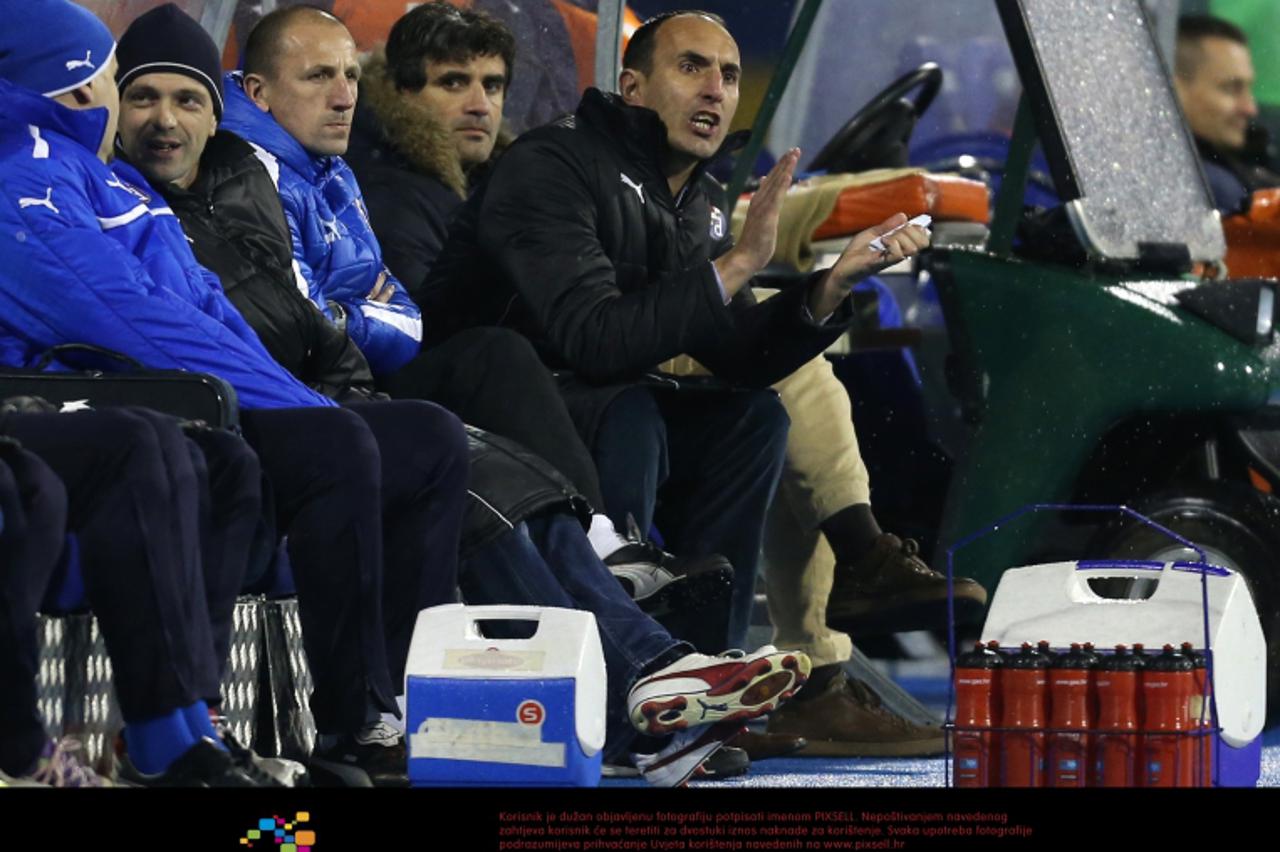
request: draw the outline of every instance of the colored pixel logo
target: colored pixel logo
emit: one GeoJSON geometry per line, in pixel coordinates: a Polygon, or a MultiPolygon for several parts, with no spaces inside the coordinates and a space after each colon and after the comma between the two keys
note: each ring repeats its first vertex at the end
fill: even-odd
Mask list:
{"type": "Polygon", "coordinates": [[[287,821],[279,815],[259,819],[256,827],[248,831],[240,839],[240,846],[254,848],[261,844],[264,849],[280,852],[311,852],[316,843],[316,832],[311,830],[298,830],[300,826],[310,821],[310,812],[302,811],[296,813],[292,821],[287,821]]]}

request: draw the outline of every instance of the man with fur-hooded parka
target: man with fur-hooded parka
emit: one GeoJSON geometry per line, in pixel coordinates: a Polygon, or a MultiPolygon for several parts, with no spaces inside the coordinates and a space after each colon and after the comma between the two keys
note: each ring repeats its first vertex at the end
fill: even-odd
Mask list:
{"type": "MultiPolygon", "coordinates": [[[[379,239],[387,266],[414,297],[447,240],[449,226],[472,187],[486,175],[491,160],[464,171],[458,152],[446,128],[425,104],[399,95],[388,72],[385,55],[379,51],[364,64],[360,102],[357,107],[349,149],[345,159],[356,174],[362,188],[373,228],[379,239]]],[[[506,139],[499,137],[493,157],[500,153],[506,139]]]]}
{"type": "Polygon", "coordinates": [[[411,291],[424,279],[432,261],[444,244],[449,222],[466,195],[466,181],[457,154],[444,128],[425,106],[398,96],[386,73],[385,57],[380,54],[366,62],[360,101],[356,113],[347,159],[362,186],[374,231],[378,235],[388,267],[411,291]]]}

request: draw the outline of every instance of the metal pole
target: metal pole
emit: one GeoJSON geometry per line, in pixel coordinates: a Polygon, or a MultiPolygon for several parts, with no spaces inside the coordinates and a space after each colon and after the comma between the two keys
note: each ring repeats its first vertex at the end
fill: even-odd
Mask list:
{"type": "Polygon", "coordinates": [[[1025,93],[1020,97],[1000,188],[996,201],[987,249],[993,254],[1007,256],[1011,251],[1017,225],[1022,214],[1024,194],[1030,168],[1031,157],[1038,139],[1030,99],[1025,93]]]}
{"type": "Polygon", "coordinates": [[[783,52],[752,126],[750,139],[738,156],[727,190],[727,213],[731,217],[739,196],[751,173],[779,103],[785,91],[823,0],[804,0],[788,37],[783,52]]]}
{"type": "Polygon", "coordinates": [[[209,34],[221,53],[225,48],[225,43],[230,30],[237,5],[236,0],[211,0],[204,5],[199,22],[202,28],[209,34]]]}
{"type": "Polygon", "coordinates": [[[623,11],[625,0],[600,0],[598,7],[594,77],[596,87],[603,91],[610,92],[615,90],[621,62],[621,50],[623,11]]]}

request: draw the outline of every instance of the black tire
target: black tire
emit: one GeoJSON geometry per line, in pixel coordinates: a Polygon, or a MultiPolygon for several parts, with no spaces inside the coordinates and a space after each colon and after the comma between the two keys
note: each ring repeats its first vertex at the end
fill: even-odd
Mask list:
{"type": "MultiPolygon", "coordinates": [[[[1240,484],[1220,481],[1198,484],[1192,493],[1160,492],[1131,505],[1135,510],[1205,549],[1209,563],[1232,569],[1243,575],[1250,589],[1266,640],[1267,712],[1269,722],[1275,722],[1280,710],[1280,500],[1240,484]]],[[[1127,517],[1104,530],[1101,548],[1092,552],[1119,558],[1153,559],[1164,561],[1198,558],[1195,553],[1141,522],[1127,517]]]]}

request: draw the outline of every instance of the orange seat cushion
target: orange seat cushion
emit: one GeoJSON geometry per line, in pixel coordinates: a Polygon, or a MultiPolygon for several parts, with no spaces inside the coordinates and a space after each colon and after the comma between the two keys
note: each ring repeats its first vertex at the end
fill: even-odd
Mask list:
{"type": "Polygon", "coordinates": [[[1250,208],[1246,213],[1229,216],[1222,221],[1227,245],[1225,261],[1229,275],[1234,278],[1269,277],[1280,278],[1280,189],[1265,189],[1254,192],[1250,208]]]}
{"type": "Polygon", "coordinates": [[[813,240],[819,240],[851,235],[877,224],[900,211],[911,217],[926,213],[939,221],[966,221],[986,224],[989,220],[989,191],[984,183],[964,178],[930,174],[912,174],[877,183],[849,187],[841,191],[832,214],[814,231],[813,240]]]}

